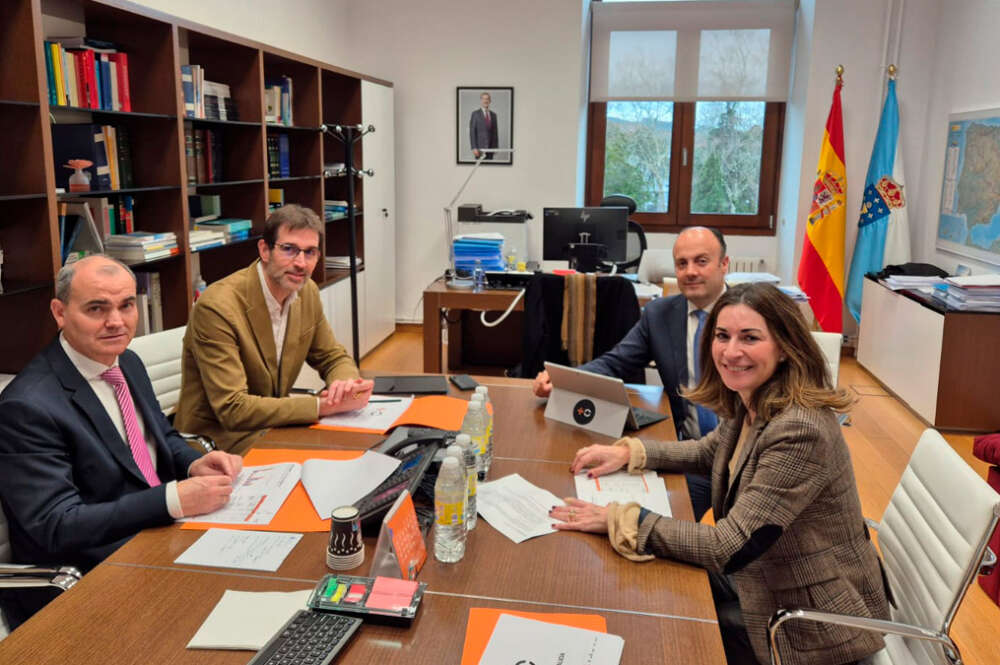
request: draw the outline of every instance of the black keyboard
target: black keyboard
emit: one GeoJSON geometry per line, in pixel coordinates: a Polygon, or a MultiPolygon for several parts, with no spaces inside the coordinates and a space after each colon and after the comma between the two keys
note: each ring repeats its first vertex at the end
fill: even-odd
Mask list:
{"type": "Polygon", "coordinates": [[[631,410],[637,425],[637,429],[641,429],[645,427],[668,419],[668,415],[638,407],[632,406],[631,410]]]}
{"type": "Polygon", "coordinates": [[[379,529],[383,517],[405,488],[413,496],[432,461],[438,446],[434,444],[426,445],[418,445],[414,449],[399,457],[400,463],[390,476],[367,495],[354,504],[359,511],[363,529],[379,529]]]}
{"type": "Polygon", "coordinates": [[[362,623],[361,619],[337,614],[299,610],[267,643],[249,662],[248,665],[329,665],[362,623]]]}

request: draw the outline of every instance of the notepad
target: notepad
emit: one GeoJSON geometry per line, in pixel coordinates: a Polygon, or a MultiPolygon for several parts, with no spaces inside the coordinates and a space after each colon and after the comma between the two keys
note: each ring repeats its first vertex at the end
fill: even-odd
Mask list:
{"type": "Polygon", "coordinates": [[[306,608],[311,589],[291,592],[244,592],[227,590],[186,646],[190,649],[260,650],[296,611],[306,608]]]}

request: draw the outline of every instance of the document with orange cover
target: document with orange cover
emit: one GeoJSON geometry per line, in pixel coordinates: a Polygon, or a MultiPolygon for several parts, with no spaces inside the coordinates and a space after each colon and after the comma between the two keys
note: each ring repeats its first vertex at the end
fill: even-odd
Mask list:
{"type": "MultiPolygon", "coordinates": [[[[237,527],[241,529],[252,530],[294,532],[321,532],[330,530],[330,519],[320,519],[303,485],[300,481],[294,487],[270,523],[264,525],[242,524],[237,527]]],[[[264,465],[289,462],[303,463],[310,459],[339,460],[351,460],[360,457],[364,451],[323,450],[319,449],[302,450],[294,449],[257,449],[249,452],[244,459],[244,464],[248,466],[264,465]]],[[[234,524],[221,525],[208,522],[186,522],[181,525],[180,529],[203,530],[214,527],[237,528],[234,524]]]]}
{"type": "Polygon", "coordinates": [[[501,614],[508,614],[513,616],[599,632],[607,632],[606,618],[599,615],[559,613],[542,613],[505,610],[490,608],[470,608],[461,665],[478,665],[490,640],[501,614]]]}
{"type": "MultiPolygon", "coordinates": [[[[459,430],[467,408],[468,402],[463,399],[439,395],[415,398],[406,410],[383,430],[358,427],[352,427],[339,424],[325,424],[321,421],[311,428],[320,429],[376,433],[383,434],[400,425],[412,425],[437,428],[447,430],[459,430]]],[[[381,397],[374,395],[370,404],[376,404],[381,397]]]]}

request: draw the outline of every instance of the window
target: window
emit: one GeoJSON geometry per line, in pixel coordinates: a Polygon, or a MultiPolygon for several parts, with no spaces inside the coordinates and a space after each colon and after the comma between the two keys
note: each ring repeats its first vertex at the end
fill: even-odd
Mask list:
{"type": "Polygon", "coordinates": [[[780,140],[784,103],[727,101],[723,102],[611,101],[591,104],[588,160],[587,205],[598,205],[606,194],[626,194],[637,201],[636,220],[648,231],[678,231],[687,226],[707,225],[747,234],[773,234],[780,158],[780,140]]]}
{"type": "Polygon", "coordinates": [[[651,231],[677,231],[692,225],[712,225],[737,233],[773,235],[781,136],[794,28],[794,2],[787,0],[724,1],[700,0],[681,3],[594,3],[591,43],[591,70],[586,203],[597,206],[605,195],[616,193],[629,195],[637,201],[636,220],[651,231]]]}

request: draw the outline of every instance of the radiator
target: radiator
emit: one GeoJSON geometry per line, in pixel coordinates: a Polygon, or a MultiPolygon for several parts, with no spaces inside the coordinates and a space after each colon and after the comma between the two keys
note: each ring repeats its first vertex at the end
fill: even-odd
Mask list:
{"type": "Polygon", "coordinates": [[[730,261],[729,272],[766,272],[766,265],[765,260],[761,257],[730,257],[730,261]]]}

